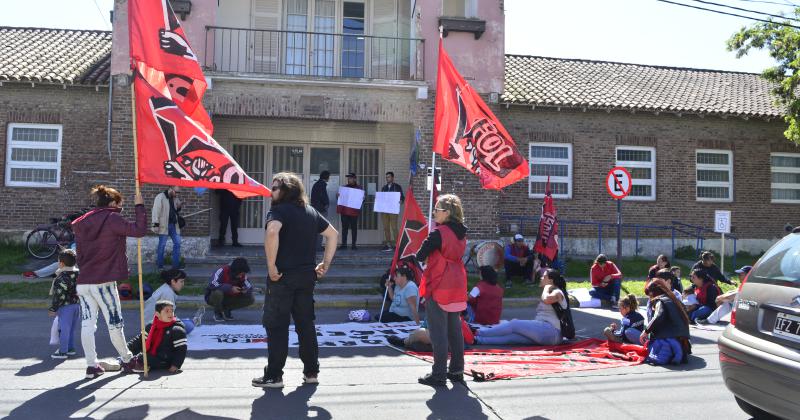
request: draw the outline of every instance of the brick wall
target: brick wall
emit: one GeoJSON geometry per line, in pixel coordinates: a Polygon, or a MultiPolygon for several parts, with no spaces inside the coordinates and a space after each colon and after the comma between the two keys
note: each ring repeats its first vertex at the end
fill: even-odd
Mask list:
{"type": "Polygon", "coordinates": [[[92,185],[111,181],[107,143],[107,111],[108,89],[103,87],[97,90],[93,87],[37,85],[10,83],[6,82],[0,88],[0,180],[0,230],[30,230],[37,224],[48,222],[49,218],[76,211],[90,204],[88,193],[92,185]],[[5,179],[8,127],[12,123],[33,123],[60,124],[62,128],[62,143],[60,188],[7,187],[5,179]]]}

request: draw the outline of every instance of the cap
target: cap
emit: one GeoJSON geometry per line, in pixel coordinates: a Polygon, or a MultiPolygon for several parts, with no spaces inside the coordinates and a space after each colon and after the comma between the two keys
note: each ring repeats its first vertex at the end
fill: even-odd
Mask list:
{"type": "Polygon", "coordinates": [[[523,235],[519,234],[515,234],[514,236],[514,240],[516,241],[520,241],[524,240],[524,239],[523,235]]]}
{"type": "Polygon", "coordinates": [[[354,172],[350,172],[345,176],[348,178],[356,178],[356,174],[354,172]]]}
{"type": "Polygon", "coordinates": [[[735,269],[735,273],[741,274],[745,274],[749,272],[752,268],[752,266],[746,265],[744,267],[743,265],[740,269],[736,270],[735,269]]]}

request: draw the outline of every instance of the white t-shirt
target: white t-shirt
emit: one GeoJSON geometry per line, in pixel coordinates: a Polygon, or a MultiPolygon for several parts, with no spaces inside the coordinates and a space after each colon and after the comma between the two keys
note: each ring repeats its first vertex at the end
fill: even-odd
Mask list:
{"type": "MultiPolygon", "coordinates": [[[[560,331],[561,325],[557,315],[552,305],[544,302],[543,298],[538,305],[536,311],[536,315],[535,319],[541,321],[546,322],[560,331]]],[[[566,310],[567,306],[566,300],[563,293],[560,289],[556,289],[556,291],[560,296],[559,305],[566,310]]]]}

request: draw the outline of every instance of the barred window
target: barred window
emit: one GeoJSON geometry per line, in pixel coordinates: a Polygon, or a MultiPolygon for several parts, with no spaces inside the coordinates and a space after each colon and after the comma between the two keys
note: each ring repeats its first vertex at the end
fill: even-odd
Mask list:
{"type": "Polygon", "coordinates": [[[554,198],[571,198],[572,194],[572,145],[556,143],[531,143],[529,147],[529,161],[530,165],[529,186],[529,198],[544,198],[548,177],[550,177],[550,186],[554,198]]]}
{"type": "Polygon", "coordinates": [[[771,153],[771,194],[773,203],[800,203],[800,154],[784,153],[771,153]]]}
{"type": "Polygon", "coordinates": [[[47,124],[26,124],[10,123],[8,127],[8,142],[6,160],[5,185],[23,187],[60,187],[60,182],[62,129],[61,125],[47,124]]]}
{"type": "Polygon", "coordinates": [[[631,146],[616,146],[616,166],[620,166],[626,168],[630,174],[632,179],[631,193],[623,199],[628,200],[651,201],[656,199],[656,153],[655,148],[651,147],[631,146]]]}
{"type": "Polygon", "coordinates": [[[710,201],[733,202],[733,159],[731,151],[721,150],[696,150],[696,197],[697,201],[710,201]]]}

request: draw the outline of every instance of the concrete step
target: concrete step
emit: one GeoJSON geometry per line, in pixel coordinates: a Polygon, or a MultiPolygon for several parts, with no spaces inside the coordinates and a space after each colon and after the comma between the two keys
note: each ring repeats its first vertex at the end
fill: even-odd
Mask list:
{"type": "MultiPolygon", "coordinates": [[[[353,283],[377,285],[378,280],[385,271],[385,268],[346,268],[333,266],[320,283],[353,283]]],[[[185,267],[189,280],[189,284],[204,284],[218,268],[218,266],[198,266],[194,265],[185,267]]],[[[251,266],[251,272],[249,277],[253,283],[262,284],[266,283],[267,273],[266,265],[255,266],[251,266]]]]}

